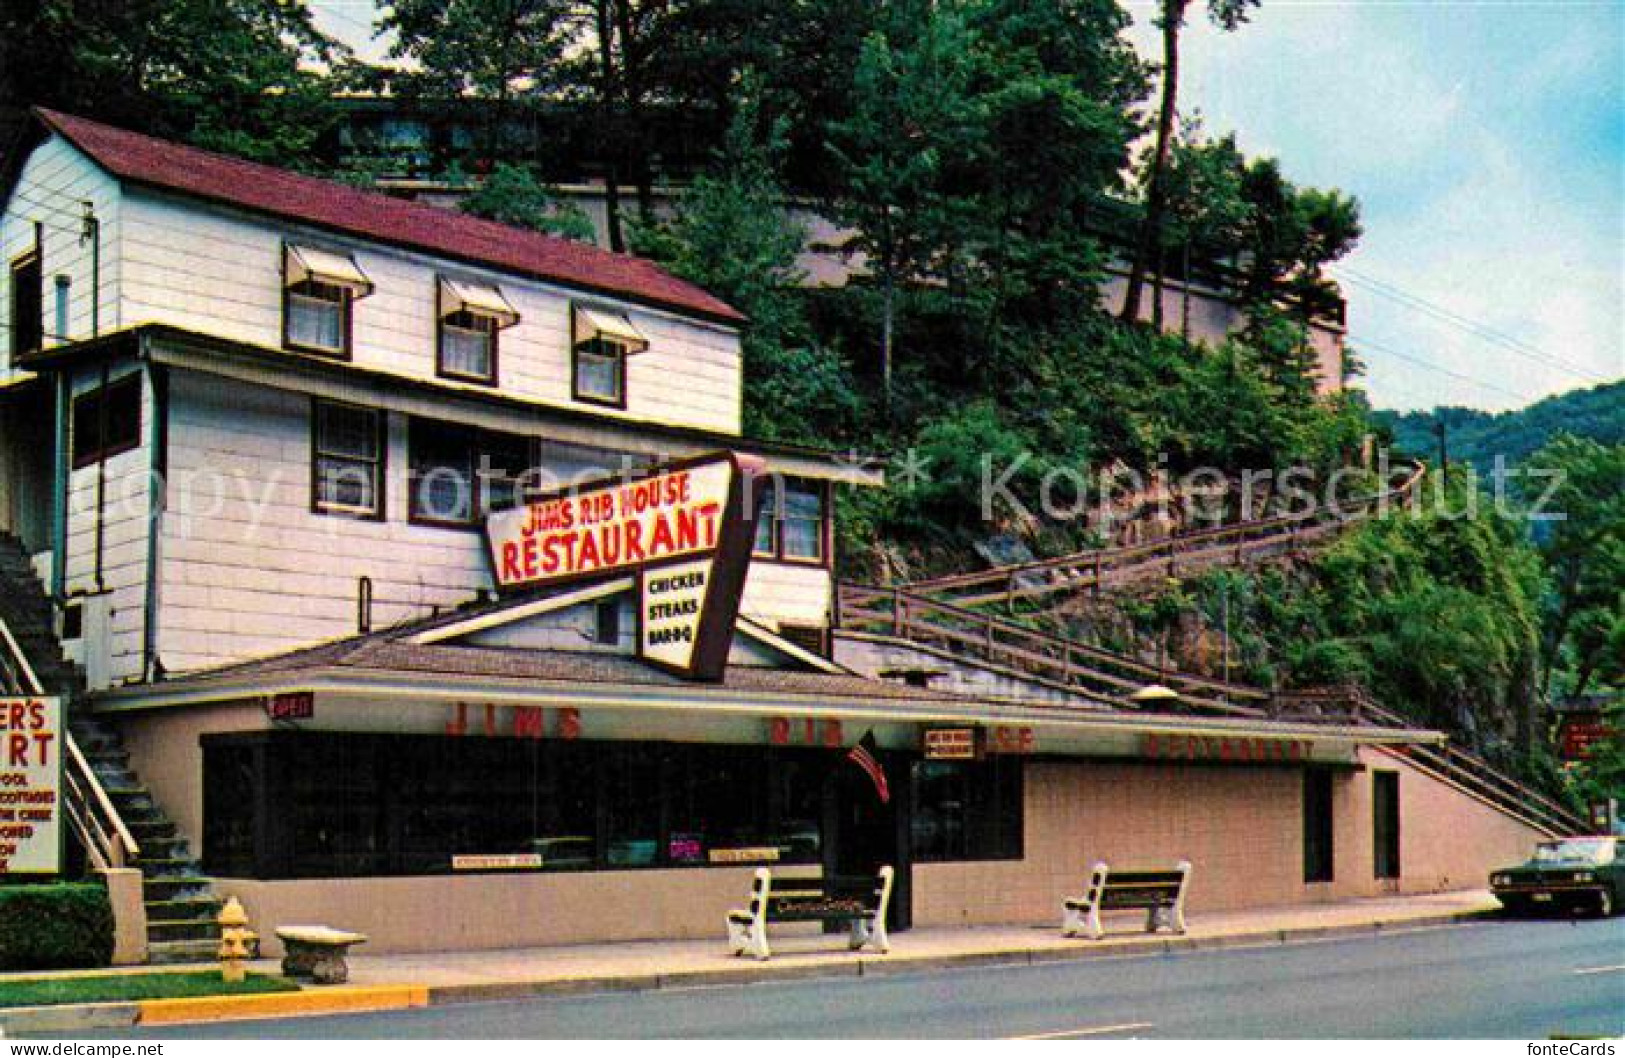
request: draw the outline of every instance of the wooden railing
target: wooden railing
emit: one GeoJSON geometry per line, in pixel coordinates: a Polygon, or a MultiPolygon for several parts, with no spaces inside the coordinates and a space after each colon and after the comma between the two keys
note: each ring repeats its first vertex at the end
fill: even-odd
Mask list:
{"type": "MultiPolygon", "coordinates": [[[[1180,704],[1207,712],[1299,723],[1414,729],[1417,723],[1376,703],[1363,688],[1352,686],[1274,692],[1166,669],[947,602],[895,588],[878,588],[842,583],[837,593],[840,626],[846,630],[890,637],[931,648],[1025,678],[1075,691],[1115,709],[1133,708],[1129,695],[1149,684],[1160,684],[1177,692],[1180,704]]],[[[1534,828],[1553,835],[1586,831],[1584,818],[1521,781],[1499,771],[1482,758],[1453,745],[1420,743],[1384,749],[1534,828]]]]}
{"type": "Polygon", "coordinates": [[[1269,693],[1260,689],[1169,670],[978,611],[897,588],[887,589],[844,583],[837,588],[839,623],[843,629],[889,636],[940,649],[956,657],[968,657],[1021,676],[1078,691],[1116,708],[1128,707],[1127,697],[1151,683],[1167,686],[1179,694],[1181,702],[1206,710],[1238,715],[1266,716],[1269,693]]]}
{"type": "MultiPolygon", "coordinates": [[[[62,731],[64,758],[62,802],[65,815],[81,842],[92,866],[99,869],[121,868],[133,863],[140,853],[139,848],[70,731],[62,731]]],[[[43,696],[45,690],[6,622],[0,617],[0,694],[43,696]]]]}
{"type": "Polygon", "coordinates": [[[1054,558],[1014,564],[961,574],[909,582],[903,586],[914,594],[932,596],[969,607],[995,603],[1012,604],[1070,591],[1098,589],[1159,571],[1173,576],[1182,567],[1189,569],[1224,562],[1240,563],[1278,552],[1288,552],[1340,531],[1343,527],[1414,500],[1426,468],[1418,464],[1402,484],[1381,492],[1299,512],[1187,532],[1143,544],[1085,551],[1054,558]]]}
{"type": "MultiPolygon", "coordinates": [[[[1386,750],[1402,756],[1414,766],[1456,786],[1533,827],[1553,835],[1582,834],[1589,828],[1584,817],[1516,778],[1506,775],[1480,756],[1447,742],[1441,745],[1417,744],[1386,750]]],[[[1278,718],[1303,720],[1315,715],[1352,717],[1354,722],[1391,727],[1414,727],[1417,723],[1376,703],[1362,687],[1353,685],[1278,693],[1272,711],[1278,718]]]]}

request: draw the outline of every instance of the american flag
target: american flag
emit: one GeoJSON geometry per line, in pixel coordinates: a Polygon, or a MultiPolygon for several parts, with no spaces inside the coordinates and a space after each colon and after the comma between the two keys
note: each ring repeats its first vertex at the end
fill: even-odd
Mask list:
{"type": "Polygon", "coordinates": [[[877,758],[878,746],[871,728],[848,754],[848,759],[863,769],[873,782],[880,800],[882,804],[889,804],[890,795],[889,786],[884,769],[877,758]]]}

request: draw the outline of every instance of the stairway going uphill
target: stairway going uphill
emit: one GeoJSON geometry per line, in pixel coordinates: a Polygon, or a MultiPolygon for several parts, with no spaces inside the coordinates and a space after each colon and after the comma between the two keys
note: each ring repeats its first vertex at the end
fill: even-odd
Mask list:
{"type": "Polygon", "coordinates": [[[911,593],[967,607],[998,603],[1012,605],[1079,591],[1097,592],[1145,580],[1217,566],[1239,565],[1277,557],[1335,537],[1347,527],[1416,501],[1426,468],[1418,464],[1400,484],[1380,492],[1269,518],[1244,521],[1177,534],[1141,544],[1089,550],[1057,557],[920,580],[900,585],[911,593]]]}
{"type": "MultiPolygon", "coordinates": [[[[842,583],[836,587],[836,634],[896,644],[1026,682],[1030,686],[1062,690],[1108,710],[1148,711],[1135,694],[1153,685],[1174,692],[1175,710],[1273,721],[1398,728],[1415,726],[1409,719],[1383,707],[1358,687],[1330,687],[1299,691],[1269,690],[1157,666],[991,612],[1002,606],[1013,613],[1018,604],[1083,590],[1101,591],[1146,577],[1207,566],[1237,565],[1291,552],[1310,541],[1330,537],[1351,524],[1415,501],[1424,470],[1419,465],[1402,484],[1325,514],[1290,515],[1179,535],[1151,544],[1102,550],[887,587],[842,583]]],[[[1586,820],[1525,782],[1502,773],[1477,755],[1448,744],[1438,747],[1415,745],[1405,751],[1407,762],[1551,836],[1585,831],[1586,820]]]]}
{"type": "MultiPolygon", "coordinates": [[[[122,826],[137,850],[130,865],[142,871],[150,963],[213,961],[218,948],[219,928],[214,921],[221,905],[183,837],[130,767],[129,754],[116,730],[74,705],[84,689],[83,673],[64,656],[54,630],[52,607],[23,547],[12,537],[0,533],[0,621],[23,657],[15,659],[5,636],[0,636],[0,693],[32,692],[30,673],[42,693],[63,697],[71,739],[65,798],[71,810],[76,792],[86,803],[68,816],[76,824],[89,818],[93,804],[105,805],[106,826],[122,826]],[[88,766],[88,775],[76,771],[80,759],[88,766]]],[[[75,826],[69,828],[86,848],[87,857],[95,862],[94,837],[75,826]]]]}

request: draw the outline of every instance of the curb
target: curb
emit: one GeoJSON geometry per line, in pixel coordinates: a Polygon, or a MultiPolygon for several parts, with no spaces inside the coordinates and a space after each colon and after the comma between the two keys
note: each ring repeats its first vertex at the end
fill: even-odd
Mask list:
{"type": "Polygon", "coordinates": [[[796,966],[744,963],[736,967],[652,974],[489,982],[440,986],[367,986],[303,989],[298,992],[0,1010],[0,1029],[8,1033],[71,1035],[82,1031],[220,1021],[387,1011],[464,1003],[652,991],[850,977],[874,977],[978,967],[1039,966],[1101,958],[1120,958],[1305,943],[1360,936],[1378,936],[1494,918],[1496,910],[1483,909],[1336,926],[1312,926],[1209,937],[1181,937],[1123,941],[1102,948],[1083,941],[1077,947],[988,951],[914,958],[869,956],[796,966]]]}
{"type": "Polygon", "coordinates": [[[396,1010],[427,1006],[430,992],[425,986],[364,986],[323,989],[302,989],[297,992],[274,993],[258,995],[205,997],[143,1001],[137,1004],[139,1011],[138,1023],[142,1025],[165,1025],[200,1022],[396,1010]]]}
{"type": "Polygon", "coordinates": [[[0,1009],[0,1033],[69,1036],[93,1030],[126,1029],[136,1026],[154,1026],[235,1020],[386,1011],[428,1006],[429,990],[423,986],[360,986],[255,995],[200,997],[111,1003],[0,1009]]]}
{"type": "Polygon", "coordinates": [[[91,1030],[124,1029],[134,1025],[139,1015],[139,1005],[134,1002],[78,1004],[0,1009],[0,1035],[10,1036],[19,1033],[70,1036],[91,1030]]]}
{"type": "Polygon", "coordinates": [[[1106,947],[1079,946],[1074,948],[1017,949],[913,958],[868,956],[831,963],[775,967],[770,964],[746,963],[736,968],[699,970],[662,974],[500,982],[429,987],[428,1006],[439,1006],[463,1003],[725,986],[850,977],[876,977],[977,967],[1038,966],[1098,958],[1130,957],[1286,945],[1361,936],[1373,936],[1440,927],[1495,917],[1499,913],[1492,908],[1338,926],[1315,926],[1201,938],[1183,937],[1122,942],[1106,947]]]}

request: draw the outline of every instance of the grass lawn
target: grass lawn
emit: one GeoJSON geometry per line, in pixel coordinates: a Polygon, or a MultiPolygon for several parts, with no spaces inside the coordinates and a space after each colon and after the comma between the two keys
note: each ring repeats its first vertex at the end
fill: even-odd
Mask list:
{"type": "Polygon", "coordinates": [[[229,984],[222,981],[217,970],[192,972],[167,972],[0,981],[0,1008],[198,997],[204,996],[260,994],[299,991],[297,985],[282,978],[251,973],[243,983],[229,984]]]}

